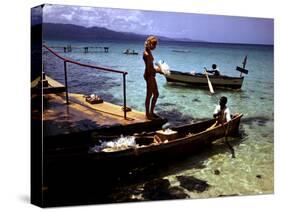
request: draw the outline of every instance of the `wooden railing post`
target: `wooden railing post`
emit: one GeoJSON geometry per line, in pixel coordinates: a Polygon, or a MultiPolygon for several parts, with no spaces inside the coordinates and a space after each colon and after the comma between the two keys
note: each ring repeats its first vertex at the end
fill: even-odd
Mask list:
{"type": "Polygon", "coordinates": [[[64,68],[65,82],[66,97],[66,103],[69,104],[68,91],[67,75],[67,62],[68,61],[64,60],[64,68]]]}
{"type": "Polygon", "coordinates": [[[124,101],[123,105],[124,113],[124,119],[128,118],[126,116],[127,111],[126,102],[126,74],[128,73],[123,73],[123,97],[124,101]]]}

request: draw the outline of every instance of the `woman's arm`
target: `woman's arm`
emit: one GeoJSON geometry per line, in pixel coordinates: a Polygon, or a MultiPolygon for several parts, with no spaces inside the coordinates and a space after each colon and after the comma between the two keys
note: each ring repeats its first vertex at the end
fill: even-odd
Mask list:
{"type": "Polygon", "coordinates": [[[154,66],[155,71],[160,74],[164,75],[164,74],[159,66],[154,66]]]}

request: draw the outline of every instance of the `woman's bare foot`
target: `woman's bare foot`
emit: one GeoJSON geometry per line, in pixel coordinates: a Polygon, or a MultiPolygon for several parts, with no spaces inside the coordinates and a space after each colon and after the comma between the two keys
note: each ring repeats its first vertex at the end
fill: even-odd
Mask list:
{"type": "Polygon", "coordinates": [[[155,118],[150,114],[146,114],[146,118],[149,120],[153,120],[155,118]]]}
{"type": "Polygon", "coordinates": [[[161,118],[157,115],[158,114],[152,113],[149,115],[152,116],[152,117],[158,119],[156,118],[161,118]]]}

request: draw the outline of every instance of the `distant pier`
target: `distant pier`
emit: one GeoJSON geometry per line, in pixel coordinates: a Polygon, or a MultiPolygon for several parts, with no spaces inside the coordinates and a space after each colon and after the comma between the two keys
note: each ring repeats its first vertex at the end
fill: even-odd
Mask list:
{"type": "Polygon", "coordinates": [[[64,46],[52,46],[49,48],[58,49],[63,49],[63,52],[66,53],[71,52],[76,49],[83,51],[84,53],[95,52],[101,52],[108,53],[109,51],[109,47],[105,46],[106,47],[102,46],[77,46],[68,45],[64,46]]]}

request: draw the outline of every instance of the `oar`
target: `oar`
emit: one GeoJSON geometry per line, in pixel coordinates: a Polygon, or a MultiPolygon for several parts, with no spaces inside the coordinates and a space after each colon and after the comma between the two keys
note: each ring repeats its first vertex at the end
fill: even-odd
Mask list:
{"type": "Polygon", "coordinates": [[[213,94],[214,94],[213,86],[212,85],[210,80],[208,76],[207,69],[208,68],[204,67],[207,79],[210,92],[213,94]]]}
{"type": "Polygon", "coordinates": [[[226,129],[225,128],[224,123],[223,125],[225,132],[225,142],[229,148],[231,152],[232,156],[232,158],[235,158],[235,153],[234,149],[229,143],[227,139],[227,136],[230,123],[228,123],[226,129]]]}

